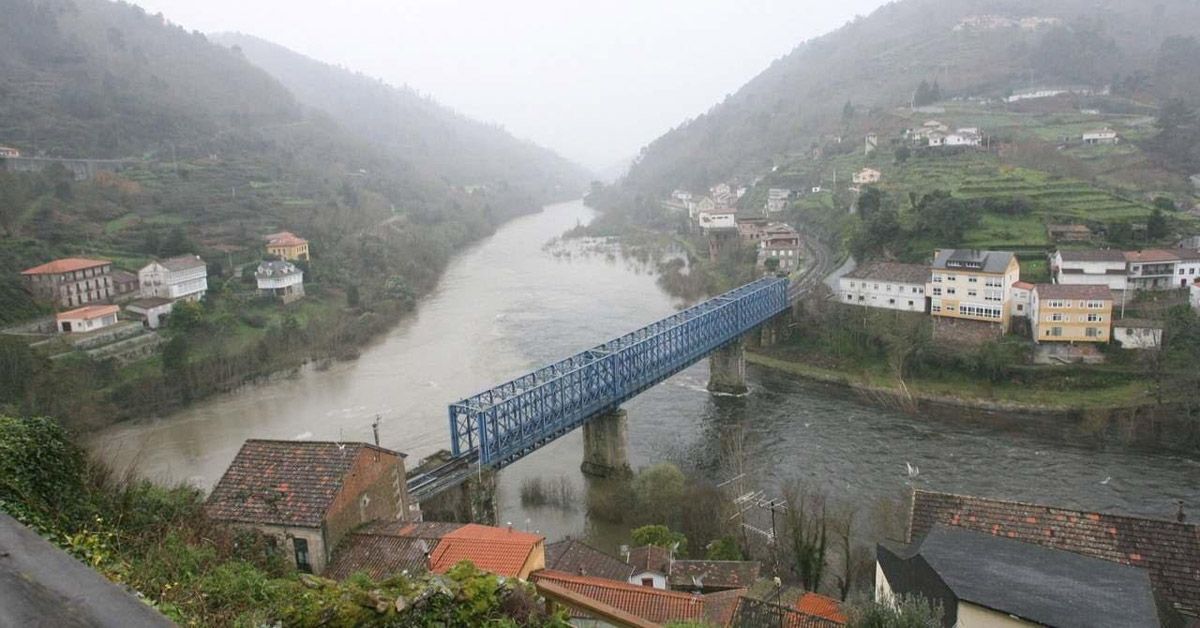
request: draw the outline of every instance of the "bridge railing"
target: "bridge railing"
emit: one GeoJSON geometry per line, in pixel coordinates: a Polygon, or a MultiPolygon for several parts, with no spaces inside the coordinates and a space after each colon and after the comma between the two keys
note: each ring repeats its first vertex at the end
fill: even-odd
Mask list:
{"type": "Polygon", "coordinates": [[[595,416],[615,409],[623,402],[680,371],[788,308],[787,279],[764,278],[679,312],[637,330],[456,403],[449,408],[453,456],[477,454],[481,464],[501,468],[575,428],[595,416]]]}

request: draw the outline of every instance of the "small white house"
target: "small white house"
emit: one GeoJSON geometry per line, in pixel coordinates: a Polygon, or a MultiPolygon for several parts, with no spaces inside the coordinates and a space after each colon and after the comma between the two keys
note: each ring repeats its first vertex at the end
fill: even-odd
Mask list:
{"type": "Polygon", "coordinates": [[[193,255],[186,255],[164,260],[152,262],[140,270],[138,274],[140,297],[145,298],[155,297],[176,300],[200,301],[207,291],[207,265],[200,257],[193,255]]]}
{"type": "Polygon", "coordinates": [[[61,333],[76,333],[93,331],[114,325],[118,322],[119,307],[115,305],[91,305],[56,314],[56,329],[61,333]]]}
{"type": "Polygon", "coordinates": [[[859,267],[839,279],[839,299],[843,304],[912,312],[926,312],[926,286],[930,276],[930,267],[921,265],[886,262],[872,262],[859,267]]]}
{"type": "Polygon", "coordinates": [[[881,179],[882,173],[876,169],[870,168],[864,168],[852,176],[852,180],[855,185],[862,185],[878,183],[881,179]]]}
{"type": "Polygon", "coordinates": [[[1055,283],[1066,285],[1104,285],[1113,290],[1125,290],[1128,285],[1127,259],[1123,251],[1107,249],[1087,249],[1083,250],[1057,250],[1051,260],[1051,272],[1055,283]]]}
{"type": "Polygon", "coordinates": [[[1114,145],[1119,142],[1119,138],[1118,134],[1115,130],[1108,128],[1085,132],[1082,137],[1083,143],[1089,145],[1114,145]]]}
{"type": "Polygon", "coordinates": [[[291,262],[281,261],[263,261],[258,267],[255,274],[258,290],[261,295],[279,298],[286,304],[304,297],[303,272],[291,262]]]}
{"type": "Polygon", "coordinates": [[[1031,309],[1032,293],[1035,286],[1032,283],[1021,281],[1013,283],[1010,292],[1010,316],[1015,316],[1028,317],[1031,309]]]}
{"type": "Polygon", "coordinates": [[[151,329],[157,329],[164,323],[164,319],[170,314],[173,308],[174,301],[160,297],[148,297],[135,300],[126,305],[127,311],[144,320],[146,326],[151,329]]]}
{"type": "Polygon", "coordinates": [[[0,158],[20,158],[20,151],[17,149],[5,146],[0,146],[0,158]]]}
{"type": "Polygon", "coordinates": [[[706,231],[716,229],[737,229],[736,216],[736,212],[728,210],[715,210],[708,212],[701,212],[698,217],[698,223],[701,228],[706,231]]]}
{"type": "Polygon", "coordinates": [[[673,556],[669,550],[654,546],[643,546],[622,552],[624,560],[635,568],[629,579],[630,584],[665,590],[668,588],[668,576],[673,556]]]}
{"type": "Polygon", "coordinates": [[[1136,350],[1155,349],[1161,347],[1163,334],[1163,326],[1160,322],[1135,319],[1123,319],[1115,322],[1112,337],[1124,349],[1136,350]]]}

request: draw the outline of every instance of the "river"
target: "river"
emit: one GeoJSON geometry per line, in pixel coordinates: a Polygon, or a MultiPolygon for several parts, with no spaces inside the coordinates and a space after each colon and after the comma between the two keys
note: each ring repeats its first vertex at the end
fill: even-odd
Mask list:
{"type": "MultiPolygon", "coordinates": [[[[291,378],[275,380],[201,402],[170,416],[119,424],[95,436],[93,449],[121,469],[134,464],[142,475],[161,482],[187,481],[209,489],[247,438],[370,440],[373,417],[381,415],[381,445],[408,453],[410,463],[449,445],[446,405],[534,368],[597,344],[673,312],[679,306],[657,286],[652,270],[618,256],[545,244],[593,214],[578,201],[547,207],[543,212],[515,220],[484,241],[462,252],[447,270],[437,290],[422,301],[416,312],[353,360],[322,369],[304,368],[291,378]]],[[[986,423],[912,417],[869,405],[844,392],[751,366],[749,376],[752,394],[743,398],[715,398],[706,392],[707,364],[702,362],[628,402],[631,463],[636,467],[668,459],[721,480],[728,474],[715,460],[731,430],[742,432],[748,474],[771,494],[789,479],[819,486],[840,499],[865,504],[880,496],[894,496],[912,487],[1160,517],[1174,516],[1176,500],[1183,500],[1193,519],[1200,516],[1200,461],[1119,447],[1078,445],[1055,429],[1019,430],[986,423]],[[906,462],[920,469],[915,478],[908,474],[906,462]]],[[[586,483],[580,472],[582,434],[577,430],[501,472],[498,489],[500,521],[544,533],[552,540],[568,535],[586,536],[611,549],[624,532],[588,520],[582,506],[522,508],[518,492],[525,478],[566,479],[582,503],[586,483]]]]}

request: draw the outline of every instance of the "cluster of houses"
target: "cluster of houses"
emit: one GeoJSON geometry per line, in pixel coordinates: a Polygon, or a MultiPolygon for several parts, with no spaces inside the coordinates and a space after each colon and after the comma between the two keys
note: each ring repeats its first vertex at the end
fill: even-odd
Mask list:
{"type": "MultiPolygon", "coordinates": [[[[361,572],[377,580],[401,574],[443,573],[464,560],[487,572],[532,583],[545,598],[564,606],[576,626],[647,626],[686,621],[716,626],[767,625],[752,622],[766,614],[778,625],[828,628],[845,625],[847,619],[839,601],[811,592],[783,588],[755,561],[692,560],[676,558],[671,550],[657,546],[622,547],[617,556],[570,537],[550,544],[543,535],[508,527],[425,521],[405,490],[404,454],[365,443],[253,440],[246,442],[206,500],[206,513],[213,521],[261,532],[297,569],[341,581],[361,572]]],[[[874,596],[884,602],[900,595],[925,597],[943,608],[942,626],[1022,626],[1029,625],[1149,626],[1200,613],[1200,528],[1185,523],[1182,508],[1174,521],[1122,516],[915,490],[905,539],[881,543],[876,550],[874,596]]]]}
{"type": "Polygon", "coordinates": [[[1130,291],[1145,290],[1188,289],[1192,305],[1200,308],[1200,250],[1179,248],[1132,251],[1101,250],[1058,250],[1051,258],[1052,283],[1035,285],[1020,280],[1020,263],[1013,252],[951,249],[937,251],[930,265],[875,262],[864,264],[839,279],[838,300],[845,304],[902,311],[927,313],[935,318],[990,323],[1002,331],[1010,329],[1010,322],[1017,317],[1027,320],[1033,340],[1038,343],[1108,343],[1115,340],[1128,349],[1156,348],[1161,342],[1162,325],[1152,321],[1119,318],[1130,291]],[[1122,307],[1117,308],[1117,293],[1122,307]]]}
{"type": "MultiPolygon", "coordinates": [[[[135,273],[114,269],[110,260],[79,258],[59,259],[22,271],[25,287],[35,298],[56,308],[55,332],[67,334],[97,331],[118,324],[121,308],[114,303],[123,302],[126,314],[153,330],[162,326],[177,302],[197,302],[203,299],[208,289],[208,268],[206,262],[197,255],[184,255],[150,262],[135,273]]],[[[280,260],[262,262],[254,273],[260,295],[280,298],[285,304],[303,296],[303,271],[292,262],[309,259],[308,242],[288,232],[267,236],[266,253],[280,260]]]]}
{"type": "Polygon", "coordinates": [[[938,147],[952,147],[956,146],[977,147],[982,146],[984,142],[984,137],[980,129],[976,127],[967,127],[952,129],[947,125],[935,120],[926,121],[920,128],[905,130],[905,137],[911,142],[919,146],[938,147]]]}

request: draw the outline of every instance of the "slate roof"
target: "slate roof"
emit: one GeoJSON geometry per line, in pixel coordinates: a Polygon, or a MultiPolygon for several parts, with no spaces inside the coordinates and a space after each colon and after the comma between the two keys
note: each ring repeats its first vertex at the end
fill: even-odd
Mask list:
{"type": "Polygon", "coordinates": [[[376,580],[381,579],[406,571],[411,574],[418,574],[430,571],[427,554],[431,553],[445,534],[460,528],[463,524],[451,523],[389,521],[380,521],[368,525],[348,536],[336,549],[325,575],[330,578],[342,580],[357,572],[363,572],[376,580]]]}
{"type": "Polygon", "coordinates": [[[633,574],[634,570],[633,566],[576,539],[567,539],[546,546],[546,568],[561,572],[602,578],[626,582],[633,574]]]}
{"type": "MultiPolygon", "coordinates": [[[[551,570],[539,570],[531,578],[535,583],[550,582],[559,585],[576,593],[619,609],[648,621],[661,624],[686,620],[701,621],[705,619],[705,596],[663,590],[600,578],[570,574],[551,570]]],[[[585,614],[572,610],[574,617],[584,617],[585,614]]],[[[727,595],[720,599],[722,604],[727,604],[727,595]]]]}
{"type": "Polygon", "coordinates": [[[66,258],[53,261],[21,271],[22,275],[58,274],[111,265],[112,261],[80,258],[66,258]]]}
{"type": "Polygon", "coordinates": [[[1128,318],[1116,320],[1113,324],[1114,328],[1150,329],[1156,329],[1160,330],[1164,329],[1164,324],[1160,321],[1141,319],[1128,318]]]}
{"type": "Polygon", "coordinates": [[[749,587],[759,578],[760,563],[756,561],[679,560],[674,560],[669,567],[669,587],[681,589],[695,587],[698,581],[703,588],[715,588],[728,589],[749,587]]]}
{"type": "Polygon", "coordinates": [[[265,261],[260,263],[255,273],[256,277],[273,277],[297,274],[303,272],[291,262],[283,261],[265,261]]]}
{"type": "Polygon", "coordinates": [[[208,497],[205,509],[209,517],[216,520],[245,523],[319,527],[359,453],[368,448],[399,456],[403,454],[364,443],[347,443],[304,441],[247,440],[208,497]]]}
{"type": "Polygon", "coordinates": [[[972,270],[958,265],[963,264],[980,265],[976,272],[995,274],[1003,274],[1015,256],[1013,252],[1001,251],[991,251],[959,249],[938,250],[932,265],[933,269],[946,270],[972,270]]]}
{"type": "Polygon", "coordinates": [[[1191,616],[1200,615],[1200,526],[1161,520],[1081,511],[1024,503],[916,490],[914,494],[908,541],[922,537],[936,524],[961,527],[1147,569],[1158,597],[1191,616]]]}
{"type": "Polygon", "coordinates": [[[544,541],[544,536],[505,528],[498,528],[476,524],[466,524],[444,535],[430,555],[430,570],[436,573],[444,573],[461,561],[469,560],[480,570],[508,577],[517,577],[521,575],[521,571],[538,545],[544,541]]]}
{"type": "Polygon", "coordinates": [[[1058,253],[1064,262],[1102,262],[1125,263],[1126,259],[1126,255],[1123,251],[1110,249],[1086,249],[1082,250],[1059,250],[1058,253]]]}
{"type": "Polygon", "coordinates": [[[131,301],[126,305],[127,309],[132,308],[139,308],[148,310],[154,308],[173,303],[171,299],[160,297],[146,297],[131,301]]]}
{"type": "Polygon", "coordinates": [[[199,256],[193,255],[184,255],[158,261],[159,264],[173,272],[177,272],[202,267],[206,267],[206,263],[199,256]]]}
{"type": "Polygon", "coordinates": [[[1040,300],[1053,299],[1090,300],[1113,300],[1113,295],[1110,289],[1104,285],[1048,284],[1037,284],[1034,288],[1040,300]]]}
{"type": "Polygon", "coordinates": [[[632,549],[629,554],[628,561],[638,572],[651,571],[666,575],[669,569],[671,558],[669,550],[655,546],[643,546],[632,549]]]}
{"type": "Polygon", "coordinates": [[[1032,543],[962,528],[935,525],[918,541],[898,550],[881,549],[894,554],[894,558],[882,554],[879,564],[899,594],[929,594],[921,584],[908,591],[905,583],[922,581],[902,573],[907,570],[931,571],[957,599],[1043,625],[1086,628],[1122,628],[1155,627],[1160,625],[1150,579],[1145,570],[1071,552],[1048,548],[1032,543]]]}
{"type": "Polygon", "coordinates": [[[873,280],[924,285],[930,280],[931,274],[930,268],[924,265],[889,262],[871,262],[860,266],[843,277],[851,279],[873,280]]]}
{"type": "Polygon", "coordinates": [[[796,609],[806,614],[827,619],[840,624],[844,624],[848,621],[846,614],[842,611],[841,604],[838,600],[811,592],[806,592],[798,599],[795,605],[796,609]]]}

